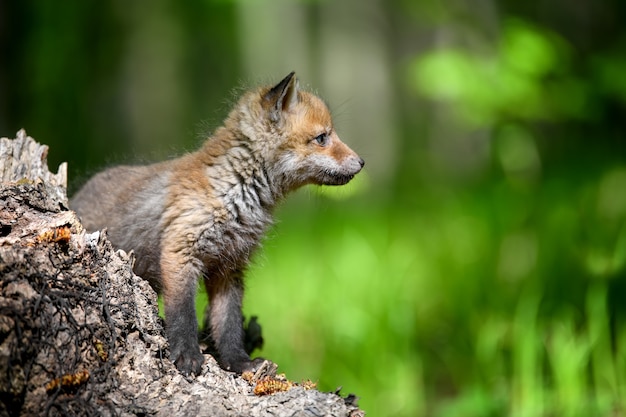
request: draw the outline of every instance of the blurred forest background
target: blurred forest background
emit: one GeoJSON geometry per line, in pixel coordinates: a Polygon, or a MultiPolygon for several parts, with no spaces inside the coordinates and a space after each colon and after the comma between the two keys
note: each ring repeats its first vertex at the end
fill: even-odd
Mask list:
{"type": "Polygon", "coordinates": [[[622,1],[407,0],[279,1],[245,0],[125,2],[45,2],[0,0],[0,136],[13,137],[20,127],[50,147],[49,165],[69,161],[70,192],[95,171],[114,164],[154,161],[193,150],[220,124],[241,88],[276,82],[295,69],[303,85],[319,93],[333,108],[340,136],[367,160],[366,170],[349,186],[337,189],[309,188],[296,193],[277,213],[279,220],[248,274],[245,313],[258,315],[267,342],[260,354],[277,362],[290,379],[318,379],[320,389],[357,393],[362,407],[373,416],[626,416],[626,3],[622,1]]]}

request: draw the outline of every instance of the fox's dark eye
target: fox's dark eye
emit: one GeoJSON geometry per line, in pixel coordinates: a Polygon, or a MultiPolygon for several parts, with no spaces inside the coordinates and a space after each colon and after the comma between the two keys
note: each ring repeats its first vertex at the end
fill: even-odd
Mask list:
{"type": "Polygon", "coordinates": [[[328,144],[329,140],[328,134],[324,133],[319,135],[313,139],[321,146],[325,146],[328,144]]]}

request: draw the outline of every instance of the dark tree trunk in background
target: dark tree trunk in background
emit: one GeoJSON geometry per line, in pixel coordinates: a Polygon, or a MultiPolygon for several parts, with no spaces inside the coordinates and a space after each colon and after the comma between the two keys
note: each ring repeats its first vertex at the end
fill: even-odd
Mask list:
{"type": "Polygon", "coordinates": [[[21,130],[15,140],[0,139],[0,416],[35,415],[82,415],[253,416],[359,416],[364,414],[350,400],[271,377],[247,381],[221,369],[208,354],[200,377],[186,379],[182,376],[168,359],[168,347],[158,313],[156,295],[147,282],[132,273],[132,256],[115,250],[102,232],[87,234],[74,213],[68,210],[66,191],[66,166],[62,164],[57,175],[47,171],[47,147],[38,144],[21,130]],[[269,395],[273,390],[290,389],[269,395]]]}

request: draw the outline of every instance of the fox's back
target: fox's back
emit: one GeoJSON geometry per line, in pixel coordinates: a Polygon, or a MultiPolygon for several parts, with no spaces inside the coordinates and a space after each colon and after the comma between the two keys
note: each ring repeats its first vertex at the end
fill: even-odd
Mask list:
{"type": "Polygon", "coordinates": [[[135,271],[152,281],[158,280],[158,255],[160,238],[159,228],[167,198],[167,192],[171,174],[164,163],[146,166],[120,166],[108,169],[96,175],[88,181],[70,201],[70,206],[79,216],[86,229],[91,232],[107,228],[108,236],[113,245],[126,251],[133,250],[137,256],[135,271]]]}
{"type": "Polygon", "coordinates": [[[137,274],[149,280],[159,289],[161,285],[160,265],[163,249],[167,250],[174,256],[186,254],[194,256],[204,264],[206,269],[229,269],[241,267],[246,263],[272,220],[271,211],[262,203],[268,186],[249,176],[250,172],[263,172],[260,167],[250,169],[252,155],[246,155],[245,149],[232,144],[229,138],[218,135],[199,151],[176,159],[148,166],[119,166],[101,172],[88,181],[70,201],[70,207],[77,212],[88,232],[107,228],[108,237],[115,246],[126,251],[134,250],[137,259],[134,269],[137,274]],[[234,154],[243,165],[243,169],[229,156],[234,154]],[[219,148],[220,154],[208,154],[207,148],[214,151],[219,148]]]}

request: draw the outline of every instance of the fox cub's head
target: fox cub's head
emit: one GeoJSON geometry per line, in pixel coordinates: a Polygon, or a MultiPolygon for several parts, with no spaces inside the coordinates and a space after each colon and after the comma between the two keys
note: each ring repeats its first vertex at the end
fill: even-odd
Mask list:
{"type": "Polygon", "coordinates": [[[334,129],[330,112],[322,100],[313,94],[299,90],[296,78],[293,71],[274,87],[261,89],[260,95],[256,97],[260,106],[261,117],[264,121],[263,132],[266,159],[274,177],[283,183],[285,189],[293,189],[306,184],[331,185],[342,185],[347,183],[364,167],[364,160],[340,140],[334,129]]]}

